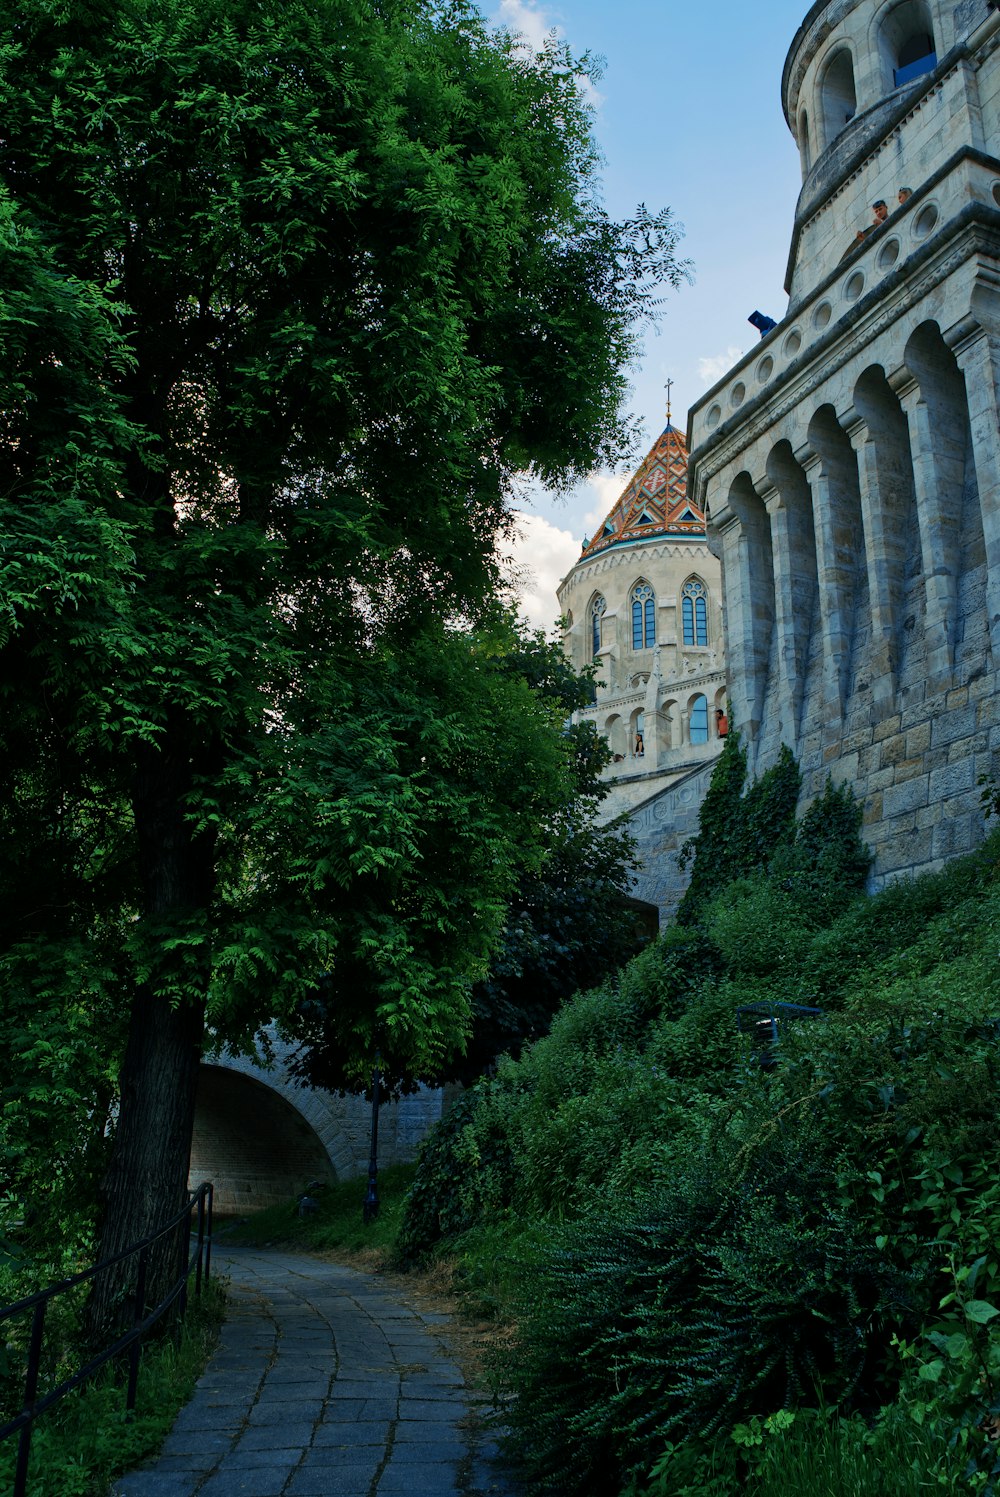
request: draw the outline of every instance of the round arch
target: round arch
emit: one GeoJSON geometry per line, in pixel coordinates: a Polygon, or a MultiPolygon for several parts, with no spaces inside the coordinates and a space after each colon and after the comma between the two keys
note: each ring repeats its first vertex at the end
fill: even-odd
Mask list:
{"type": "Polygon", "coordinates": [[[336,1180],[336,1171],[316,1130],[289,1100],[263,1081],[223,1065],[204,1064],[199,1073],[190,1171],[193,1184],[210,1179],[215,1185],[215,1209],[221,1214],[239,1214],[269,1206],[293,1202],[313,1180],[326,1184],[336,1180]]]}
{"type": "MultiPolygon", "coordinates": [[[[363,1096],[341,1095],[299,1084],[290,1070],[296,1052],[269,1027],[264,1038],[268,1061],[225,1051],[202,1064],[199,1077],[191,1171],[192,1180],[212,1179],[219,1191],[220,1210],[241,1213],[277,1202],[292,1202],[312,1180],[351,1180],[366,1174],[370,1149],[371,1105],[363,1096]]],[[[451,1091],[420,1086],[417,1091],[381,1108],[379,1126],[379,1168],[413,1160],[424,1137],[439,1120],[450,1099],[451,1091]]]]}

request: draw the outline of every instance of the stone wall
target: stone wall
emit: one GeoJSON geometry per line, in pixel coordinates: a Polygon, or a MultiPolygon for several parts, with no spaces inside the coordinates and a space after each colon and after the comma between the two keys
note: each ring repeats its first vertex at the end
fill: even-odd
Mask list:
{"type": "Polygon", "coordinates": [[[636,884],[632,892],[635,897],[659,908],[661,926],[674,915],[688,883],[688,874],[679,867],[678,854],[683,843],[698,832],[698,814],[715,765],[715,760],[692,769],[665,789],[659,791],[631,812],[628,827],[637,840],[638,867],[636,884]]]}
{"type": "MultiPolygon", "coordinates": [[[[367,1174],[370,1145],[371,1105],[362,1097],[344,1097],[296,1084],[288,1072],[290,1049],[271,1035],[272,1063],[226,1054],[202,1067],[197,1101],[190,1180],[195,1185],[208,1178],[215,1184],[217,1209],[224,1213],[243,1213],[283,1202],[293,1202],[311,1180],[347,1180],[367,1174]]],[[[416,1094],[379,1109],[379,1167],[413,1160],[425,1133],[440,1119],[447,1100],[444,1091],[421,1088],[416,1094]]]]}
{"type": "MultiPolygon", "coordinates": [[[[1000,757],[1000,682],[994,664],[1000,644],[1000,210],[1000,15],[984,5],[970,14],[976,26],[915,83],[893,91],[895,102],[858,156],[834,143],[807,175],[806,190],[825,182],[827,198],[811,206],[815,232],[795,224],[793,297],[786,317],[691,413],[691,490],[721,551],[732,719],[747,741],[755,774],[773,764],[784,742],[803,769],[805,801],[821,793],[828,777],[851,784],[864,804],[864,833],[875,854],[874,882],[935,867],[976,845],[984,833],[977,779],[996,774],[1000,757]],[[890,178],[913,191],[839,261],[830,246],[844,205],[885,197],[890,178]]],[[[850,45],[860,86],[886,88],[886,57],[864,58],[862,46],[881,46],[894,10],[873,2],[816,4],[792,51],[805,54],[801,88],[822,87],[821,60],[850,45]]],[[[949,34],[939,5],[927,12],[942,37],[949,34]]]]}

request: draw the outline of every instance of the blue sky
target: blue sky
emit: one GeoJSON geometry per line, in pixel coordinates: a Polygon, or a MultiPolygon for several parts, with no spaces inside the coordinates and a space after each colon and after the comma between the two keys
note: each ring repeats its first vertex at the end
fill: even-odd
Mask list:
{"type": "MultiPolygon", "coordinates": [[[[649,443],[659,431],[665,412],[665,380],[673,378],[673,422],[684,430],[687,409],[759,337],[745,319],[756,308],[778,319],[787,305],[783,287],[794,205],[801,180],[798,155],[781,110],[780,79],[787,50],[808,6],[805,0],[767,0],[766,6],[639,0],[506,0],[489,10],[490,18],[538,43],[554,27],[576,53],[598,53],[606,63],[596,102],[595,132],[604,156],[605,204],[613,217],[628,217],[640,201],[652,210],[669,205],[687,230],[680,251],[694,262],[694,284],[668,294],[658,333],[647,333],[642,367],[633,372],[632,410],[643,419],[649,443]]],[[[516,561],[535,575],[523,589],[522,609],[536,626],[549,626],[558,611],[553,589],[624,486],[628,473],[597,474],[565,501],[537,495],[528,513],[516,561]]]]}

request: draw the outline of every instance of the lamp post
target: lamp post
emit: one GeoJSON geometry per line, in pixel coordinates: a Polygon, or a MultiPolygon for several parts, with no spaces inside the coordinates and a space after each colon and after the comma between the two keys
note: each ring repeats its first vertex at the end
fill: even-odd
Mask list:
{"type": "Polygon", "coordinates": [[[367,1225],[378,1217],[379,1203],[377,1183],[378,1125],[380,1082],[380,1074],[377,1061],[372,1073],[372,1113],[370,1150],[367,1191],[363,1205],[363,1223],[367,1225]]]}

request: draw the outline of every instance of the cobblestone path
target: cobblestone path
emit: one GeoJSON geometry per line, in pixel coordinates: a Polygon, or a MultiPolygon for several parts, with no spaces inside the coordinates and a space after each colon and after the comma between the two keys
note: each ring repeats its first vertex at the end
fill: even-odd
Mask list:
{"type": "Polygon", "coordinates": [[[112,1497],[398,1497],[518,1497],[518,1487],[496,1467],[496,1446],[475,1418],[480,1399],[468,1388],[442,1337],[448,1316],[421,1312],[399,1301],[372,1276],[316,1259],[269,1251],[229,1249],[215,1260],[220,1271],[231,1275],[231,1305],[218,1348],[187,1407],[180,1414],[158,1457],[149,1466],[118,1479],[112,1497]]]}

